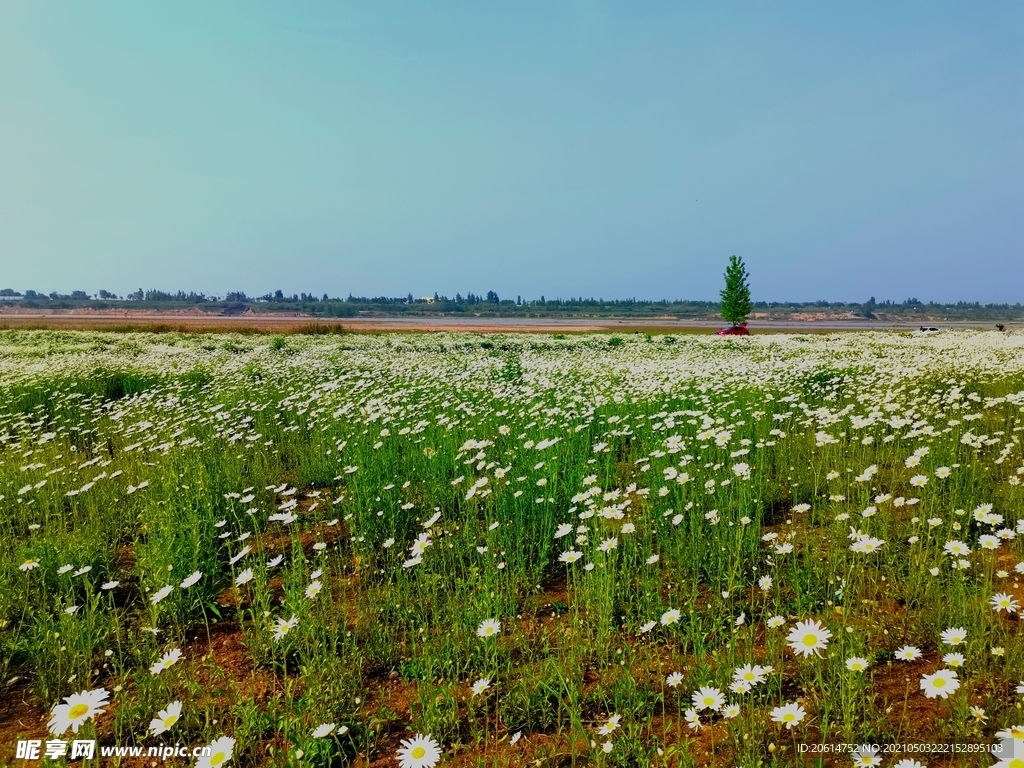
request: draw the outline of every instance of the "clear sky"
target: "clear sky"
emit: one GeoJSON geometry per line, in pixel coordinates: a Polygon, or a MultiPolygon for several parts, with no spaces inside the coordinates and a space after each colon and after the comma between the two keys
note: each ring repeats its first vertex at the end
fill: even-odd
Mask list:
{"type": "Polygon", "coordinates": [[[506,297],[716,298],[728,254],[744,256],[756,300],[951,299],[1024,302],[1024,2],[599,3],[591,2],[342,3],[338,2],[5,2],[0,3],[0,287],[64,292],[143,289],[389,295],[495,291],[506,297]]]}

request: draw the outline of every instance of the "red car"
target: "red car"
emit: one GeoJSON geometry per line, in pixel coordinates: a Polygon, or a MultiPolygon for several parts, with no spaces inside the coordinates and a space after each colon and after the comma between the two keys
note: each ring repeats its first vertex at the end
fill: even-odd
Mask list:
{"type": "Polygon", "coordinates": [[[750,335],[746,322],[718,330],[715,335],[719,336],[740,335],[738,336],[750,335]]]}

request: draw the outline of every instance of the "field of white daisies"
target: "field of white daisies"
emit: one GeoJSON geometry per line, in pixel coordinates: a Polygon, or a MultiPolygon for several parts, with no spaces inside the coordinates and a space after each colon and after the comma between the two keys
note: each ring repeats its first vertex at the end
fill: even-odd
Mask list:
{"type": "Polygon", "coordinates": [[[1024,651],[1020,615],[1024,601],[1024,334],[954,331],[928,336],[881,334],[753,337],[463,334],[268,336],[4,331],[0,344],[0,763],[12,763],[17,740],[95,739],[97,743],[211,745],[198,766],[499,766],[1018,765],[991,745],[1024,744],[1024,651]],[[823,754],[800,749],[814,744],[861,746],[823,754]],[[973,745],[973,751],[942,751],[942,744],[973,745]]]}

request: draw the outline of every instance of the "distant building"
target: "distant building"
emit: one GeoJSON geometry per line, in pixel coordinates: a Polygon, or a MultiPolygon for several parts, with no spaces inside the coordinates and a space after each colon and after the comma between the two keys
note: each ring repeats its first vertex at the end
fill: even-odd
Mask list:
{"type": "Polygon", "coordinates": [[[429,304],[433,304],[435,300],[434,297],[430,296],[431,297],[422,297],[418,300],[425,302],[429,304]]]}

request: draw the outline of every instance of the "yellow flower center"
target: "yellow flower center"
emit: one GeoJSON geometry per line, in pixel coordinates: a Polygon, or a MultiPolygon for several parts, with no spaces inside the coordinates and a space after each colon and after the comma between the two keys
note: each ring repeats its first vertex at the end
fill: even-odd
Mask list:
{"type": "Polygon", "coordinates": [[[812,647],[816,645],[818,640],[816,635],[812,633],[808,633],[803,639],[803,643],[805,646],[812,647]]]}
{"type": "Polygon", "coordinates": [[[796,717],[795,714],[791,712],[787,712],[783,717],[783,722],[794,722],[796,717]]]}
{"type": "Polygon", "coordinates": [[[411,752],[411,756],[415,759],[421,759],[425,756],[426,752],[425,748],[421,746],[415,746],[411,752]]]}
{"type": "Polygon", "coordinates": [[[940,688],[944,686],[946,681],[942,678],[938,678],[934,679],[933,684],[935,687],[940,688]]]}
{"type": "Polygon", "coordinates": [[[219,766],[227,760],[227,754],[222,751],[213,755],[210,761],[210,766],[219,766]]]}
{"type": "Polygon", "coordinates": [[[173,726],[175,722],[179,719],[178,715],[169,715],[163,722],[163,726],[168,729],[173,726]]]}
{"type": "Polygon", "coordinates": [[[73,706],[69,711],[69,719],[74,720],[83,717],[89,710],[89,705],[82,703],[80,703],[73,706]]]}

